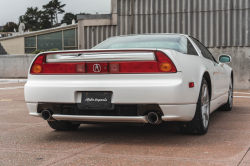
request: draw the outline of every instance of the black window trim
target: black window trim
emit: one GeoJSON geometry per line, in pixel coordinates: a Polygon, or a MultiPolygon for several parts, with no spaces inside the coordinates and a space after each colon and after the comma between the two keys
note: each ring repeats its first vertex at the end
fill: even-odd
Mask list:
{"type": "Polygon", "coordinates": [[[194,43],[195,42],[190,39],[191,36],[186,36],[187,40],[191,43],[197,54],[196,56],[202,56],[199,54],[199,50],[196,48],[196,44],[194,43]]]}
{"type": "MultiPolygon", "coordinates": [[[[205,44],[202,43],[197,39],[191,36],[188,36],[192,39],[193,41],[193,39],[198,41],[200,44],[205,47],[210,54],[212,57],[214,61],[212,61],[216,63],[219,64],[212,54],[208,49],[206,46],[203,45],[205,44]]],[[[207,58],[202,55],[203,57],[207,59],[207,58]]],[[[199,47],[197,46],[199,49],[201,49],[199,47]]],[[[200,50],[200,51],[201,51],[202,50],[200,50]]],[[[209,60],[210,60],[210,59],[209,58],[209,60]]]]}

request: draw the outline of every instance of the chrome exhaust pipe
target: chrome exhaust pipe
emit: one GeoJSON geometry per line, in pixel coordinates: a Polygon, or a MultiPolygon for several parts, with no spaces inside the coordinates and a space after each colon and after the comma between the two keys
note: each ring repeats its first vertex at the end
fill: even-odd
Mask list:
{"type": "Polygon", "coordinates": [[[147,115],[147,119],[149,123],[154,124],[160,124],[162,121],[161,117],[157,114],[155,112],[151,112],[147,115]]]}
{"type": "Polygon", "coordinates": [[[49,121],[53,121],[56,120],[52,117],[52,113],[51,112],[47,110],[43,110],[42,113],[42,118],[45,120],[49,121]]]}

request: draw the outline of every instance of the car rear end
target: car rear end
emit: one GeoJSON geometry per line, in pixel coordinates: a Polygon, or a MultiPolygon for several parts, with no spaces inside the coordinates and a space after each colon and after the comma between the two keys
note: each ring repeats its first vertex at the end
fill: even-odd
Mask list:
{"type": "Polygon", "coordinates": [[[143,49],[128,49],[126,50],[98,50],[76,51],[47,52],[39,54],[34,60],[29,70],[28,80],[25,86],[25,98],[29,111],[30,115],[43,118],[49,121],[70,121],[76,123],[101,122],[123,122],[146,123],[158,124],[162,121],[191,121],[195,113],[197,94],[191,88],[192,84],[183,75],[173,55],[173,51],[169,50],[143,49]]]}

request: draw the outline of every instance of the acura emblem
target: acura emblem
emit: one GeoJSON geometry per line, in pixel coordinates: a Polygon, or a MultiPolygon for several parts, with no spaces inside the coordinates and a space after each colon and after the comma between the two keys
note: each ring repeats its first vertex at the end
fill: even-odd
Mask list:
{"type": "Polygon", "coordinates": [[[93,67],[93,71],[96,72],[100,72],[101,71],[101,67],[100,64],[94,64],[93,67]]]}

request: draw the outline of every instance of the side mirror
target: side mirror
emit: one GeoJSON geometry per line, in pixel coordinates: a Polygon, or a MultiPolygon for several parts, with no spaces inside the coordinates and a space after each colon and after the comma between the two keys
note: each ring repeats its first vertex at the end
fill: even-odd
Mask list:
{"type": "Polygon", "coordinates": [[[222,63],[230,63],[232,60],[231,56],[227,55],[220,55],[219,58],[219,62],[222,63]]]}

